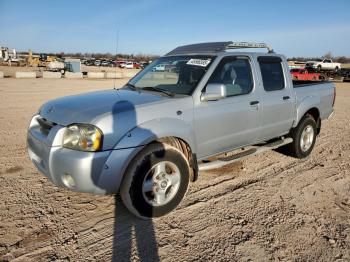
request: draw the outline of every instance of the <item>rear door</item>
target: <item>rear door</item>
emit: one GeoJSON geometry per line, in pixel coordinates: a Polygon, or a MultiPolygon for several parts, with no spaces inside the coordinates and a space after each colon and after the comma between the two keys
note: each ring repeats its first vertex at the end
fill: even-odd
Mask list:
{"type": "Polygon", "coordinates": [[[233,148],[245,145],[256,141],[259,135],[259,114],[260,110],[259,99],[259,93],[255,85],[255,77],[252,67],[251,57],[246,56],[227,56],[222,59],[209,79],[208,83],[217,83],[224,84],[227,89],[227,97],[216,101],[201,101],[194,107],[195,130],[197,142],[197,155],[200,158],[229,150],[233,148]]]}
{"type": "Polygon", "coordinates": [[[288,133],[292,125],[294,118],[294,99],[292,82],[286,76],[288,72],[288,68],[284,68],[284,64],[279,56],[258,56],[257,60],[260,70],[261,95],[262,105],[260,139],[263,140],[270,139],[288,133]]]}

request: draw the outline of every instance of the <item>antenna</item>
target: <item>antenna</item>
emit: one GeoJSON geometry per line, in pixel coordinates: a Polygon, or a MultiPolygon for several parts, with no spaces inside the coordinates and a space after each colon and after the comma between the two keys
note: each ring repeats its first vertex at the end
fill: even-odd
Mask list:
{"type": "Polygon", "coordinates": [[[114,89],[116,89],[116,83],[117,67],[117,56],[118,52],[119,36],[119,28],[117,28],[116,35],[116,41],[115,56],[115,73],[114,82],[113,86],[114,84],[114,89]]]}

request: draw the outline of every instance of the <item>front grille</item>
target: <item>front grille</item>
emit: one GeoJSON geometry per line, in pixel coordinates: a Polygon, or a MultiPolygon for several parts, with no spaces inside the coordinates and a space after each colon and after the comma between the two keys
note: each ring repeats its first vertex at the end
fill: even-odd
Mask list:
{"type": "Polygon", "coordinates": [[[57,124],[50,121],[44,118],[39,118],[41,117],[37,118],[37,120],[40,126],[41,132],[47,136],[52,128],[53,127],[57,124]]]}

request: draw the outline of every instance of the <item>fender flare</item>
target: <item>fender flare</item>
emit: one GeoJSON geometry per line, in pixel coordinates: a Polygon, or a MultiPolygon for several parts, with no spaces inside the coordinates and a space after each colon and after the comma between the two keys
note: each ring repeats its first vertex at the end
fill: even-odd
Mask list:
{"type": "Polygon", "coordinates": [[[302,118],[306,113],[308,111],[313,108],[316,108],[320,113],[319,106],[320,102],[320,98],[318,96],[314,96],[313,95],[305,97],[297,107],[296,110],[296,118],[293,124],[293,128],[297,126],[302,118]]]}
{"type": "Polygon", "coordinates": [[[163,137],[171,136],[180,138],[186,142],[190,147],[193,153],[196,149],[193,129],[191,125],[182,120],[169,118],[157,119],[142,123],[125,133],[121,139],[116,144],[111,152],[112,152],[108,158],[106,163],[110,168],[103,170],[103,174],[100,176],[98,184],[102,187],[105,188],[107,193],[116,193],[119,189],[120,184],[124,177],[124,174],[129,165],[137,154],[148,144],[163,137]]]}

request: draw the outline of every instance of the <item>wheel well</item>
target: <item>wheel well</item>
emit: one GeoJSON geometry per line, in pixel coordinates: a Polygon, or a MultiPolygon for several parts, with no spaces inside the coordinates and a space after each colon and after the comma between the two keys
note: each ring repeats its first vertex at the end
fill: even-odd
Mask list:
{"type": "Polygon", "coordinates": [[[306,115],[311,115],[314,119],[316,123],[317,129],[317,134],[321,133],[320,132],[321,126],[321,122],[319,110],[316,108],[312,108],[308,110],[305,114],[306,115]]]}
{"type": "Polygon", "coordinates": [[[157,139],[156,141],[170,145],[178,149],[184,154],[188,161],[190,165],[191,169],[191,181],[193,182],[197,180],[198,178],[198,167],[197,163],[196,154],[193,154],[193,153],[188,143],[180,138],[176,137],[168,136],[169,137],[165,137],[157,139]]]}

